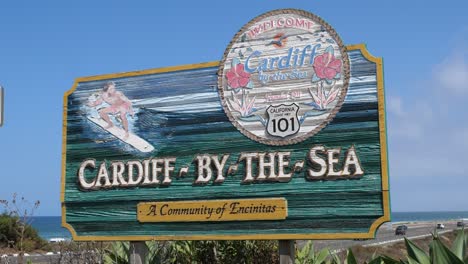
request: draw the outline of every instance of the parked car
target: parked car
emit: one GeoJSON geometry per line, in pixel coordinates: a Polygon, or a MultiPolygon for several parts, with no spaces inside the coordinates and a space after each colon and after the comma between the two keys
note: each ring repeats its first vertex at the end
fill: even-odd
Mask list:
{"type": "Polygon", "coordinates": [[[406,232],[408,228],[406,225],[400,225],[399,227],[398,225],[395,231],[395,235],[406,235],[406,232]]]}
{"type": "Polygon", "coordinates": [[[438,229],[445,229],[445,225],[442,223],[438,223],[436,227],[438,229]]]}
{"type": "Polygon", "coordinates": [[[457,223],[457,227],[464,227],[465,225],[466,224],[462,221],[458,221],[457,223]]]}

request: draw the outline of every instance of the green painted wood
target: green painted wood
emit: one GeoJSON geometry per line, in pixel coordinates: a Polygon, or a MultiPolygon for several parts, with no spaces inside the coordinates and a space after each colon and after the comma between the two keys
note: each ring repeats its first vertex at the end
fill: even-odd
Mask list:
{"type": "MultiPolygon", "coordinates": [[[[68,98],[67,112],[64,204],[66,208],[65,220],[76,232],[78,236],[104,237],[123,236],[135,237],[142,236],[191,236],[263,234],[330,234],[367,233],[372,223],[384,215],[378,104],[377,96],[376,64],[366,59],[359,50],[349,51],[351,66],[351,81],[347,97],[340,111],[327,127],[314,136],[296,145],[279,147],[269,146],[254,142],[243,135],[230,123],[223,111],[217,93],[217,67],[211,67],[166,73],[152,74],[114,79],[118,84],[125,87],[126,94],[133,99],[140,109],[137,114],[139,124],[132,129],[155,146],[156,150],[149,154],[139,153],[87,122],[81,108],[90,93],[98,91],[107,80],[87,81],[79,82],[76,89],[68,98]],[[231,154],[227,164],[236,163],[241,152],[261,152],[292,151],[290,164],[306,159],[309,149],[318,143],[328,148],[341,146],[346,149],[354,145],[365,171],[364,177],[357,179],[311,181],[306,178],[305,170],[295,173],[291,181],[287,183],[264,183],[242,184],[244,166],[241,162],[236,174],[227,176],[223,184],[194,185],[195,167],[192,161],[197,154],[231,154]],[[283,197],[288,201],[288,219],[275,221],[159,223],[139,223],[136,219],[136,204],[143,201],[173,201],[241,198],[266,198],[283,197]],[[177,157],[175,172],[184,166],[189,166],[189,173],[180,179],[173,175],[171,186],[165,187],[158,186],[148,187],[122,188],[94,191],[83,191],[78,188],[77,171],[84,159],[93,158],[98,162],[117,160],[123,161],[148,159],[150,157],[177,157]],[[165,112],[157,110],[166,107],[174,107],[178,109],[190,109],[205,104],[202,112],[165,112]],[[158,98],[180,96],[180,101],[151,101],[151,96],[158,98]]],[[[338,168],[342,166],[344,154],[342,152],[338,168]]]]}

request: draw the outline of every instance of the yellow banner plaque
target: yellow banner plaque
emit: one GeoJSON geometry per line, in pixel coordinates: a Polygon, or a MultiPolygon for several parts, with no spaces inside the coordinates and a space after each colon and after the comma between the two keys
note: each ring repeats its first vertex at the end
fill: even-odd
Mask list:
{"type": "Polygon", "coordinates": [[[210,200],[190,201],[168,202],[151,202],[139,203],[137,207],[137,217],[139,222],[188,222],[211,221],[235,221],[258,220],[284,220],[287,216],[287,201],[283,198],[272,198],[270,199],[246,199],[224,200],[210,200]]]}

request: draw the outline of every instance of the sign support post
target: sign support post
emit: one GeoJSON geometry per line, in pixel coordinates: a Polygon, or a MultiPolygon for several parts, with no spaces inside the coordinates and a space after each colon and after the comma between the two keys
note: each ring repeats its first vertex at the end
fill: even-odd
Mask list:
{"type": "Polygon", "coordinates": [[[295,241],[293,240],[279,240],[279,248],[280,260],[280,264],[294,264],[295,260],[295,241]]]}
{"type": "Polygon", "coordinates": [[[130,243],[130,247],[129,258],[130,264],[144,264],[148,253],[148,249],[144,241],[131,241],[130,243]]]}

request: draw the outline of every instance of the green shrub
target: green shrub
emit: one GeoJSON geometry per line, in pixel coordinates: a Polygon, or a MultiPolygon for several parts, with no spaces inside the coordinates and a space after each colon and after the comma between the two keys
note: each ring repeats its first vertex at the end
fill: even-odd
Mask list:
{"type": "Polygon", "coordinates": [[[278,242],[271,240],[264,240],[266,241],[258,240],[252,241],[246,240],[248,241],[216,241],[216,254],[218,263],[234,264],[241,263],[251,263],[255,264],[266,263],[279,263],[278,246],[278,242]]]}
{"type": "MultiPolygon", "coordinates": [[[[165,242],[149,241],[145,243],[149,250],[146,263],[173,263],[182,264],[205,263],[242,264],[242,263],[257,264],[267,263],[271,264],[279,262],[277,241],[177,241],[165,242]]],[[[104,262],[107,263],[121,264],[128,263],[129,246],[129,242],[113,242],[110,247],[104,250],[104,262]]]]}
{"type": "Polygon", "coordinates": [[[16,227],[17,220],[12,217],[11,217],[6,214],[2,214],[1,216],[0,214],[0,243],[4,246],[9,246],[17,241],[16,238],[17,238],[16,227]]]}
{"type": "Polygon", "coordinates": [[[41,248],[48,243],[40,238],[37,231],[30,225],[21,226],[24,224],[17,216],[12,216],[6,213],[0,214],[0,244],[5,247],[13,247],[17,249],[21,248],[26,251],[29,251],[41,248]],[[22,232],[21,231],[24,226],[23,240],[21,241],[22,232]],[[22,245],[19,244],[22,242],[22,245]]]}
{"type": "Polygon", "coordinates": [[[34,250],[37,249],[37,245],[36,241],[29,239],[24,239],[23,244],[23,248],[25,252],[29,252],[34,250]]]}
{"type": "Polygon", "coordinates": [[[339,261],[334,254],[333,255],[327,247],[323,249],[318,252],[316,252],[312,241],[308,241],[302,248],[303,249],[296,249],[295,258],[295,263],[298,264],[320,264],[337,263],[337,261],[339,261]]]}

